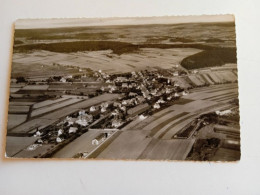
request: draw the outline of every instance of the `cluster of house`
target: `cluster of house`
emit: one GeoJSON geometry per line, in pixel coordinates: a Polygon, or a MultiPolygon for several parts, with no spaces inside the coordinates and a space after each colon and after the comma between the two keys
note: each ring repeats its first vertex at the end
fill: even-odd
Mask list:
{"type": "Polygon", "coordinates": [[[229,108],[228,110],[218,111],[215,112],[216,114],[220,116],[231,115],[232,113],[232,112],[229,108]]]}
{"type": "MultiPolygon", "coordinates": [[[[87,110],[81,110],[68,116],[58,123],[53,127],[48,129],[52,129],[47,134],[43,136],[45,138],[39,138],[37,142],[41,144],[45,141],[49,142],[53,140],[55,140],[56,143],[60,143],[72,136],[72,135],[85,128],[86,128],[101,116],[101,114],[105,114],[107,111],[109,104],[108,102],[105,102],[98,106],[92,106],[87,110]]],[[[37,137],[42,137],[43,133],[42,131],[38,130],[37,130],[34,136],[37,137]]]]}
{"type": "Polygon", "coordinates": [[[67,82],[68,79],[72,79],[74,77],[71,75],[66,75],[68,76],[63,76],[60,80],[60,82],[64,82],[63,83],[67,82]]]}
{"type": "MultiPolygon", "coordinates": [[[[141,103],[148,102],[149,104],[153,104],[153,108],[157,109],[160,108],[160,104],[162,104],[180,97],[182,95],[187,95],[188,92],[180,88],[178,84],[171,81],[171,79],[161,74],[156,71],[149,71],[145,70],[147,71],[132,72],[130,77],[125,77],[121,76],[117,77],[113,80],[114,85],[113,86],[114,91],[118,90],[117,89],[126,94],[126,98],[121,103],[122,105],[127,106],[136,106],[141,103]]],[[[178,75],[178,71],[171,74],[175,74],[178,75]]],[[[112,85],[109,85],[109,88],[112,89],[112,85]]],[[[111,78],[109,81],[111,82],[111,78]]]]}
{"type": "MultiPolygon", "coordinates": [[[[168,76],[165,76],[163,71],[152,70],[148,71],[147,70],[122,74],[114,74],[110,75],[101,71],[94,72],[93,76],[98,80],[102,81],[104,84],[100,89],[101,92],[106,93],[121,93],[123,97],[113,102],[105,102],[98,106],[92,106],[87,110],[80,110],[76,115],[75,113],[65,118],[64,120],[57,124],[56,133],[56,142],[60,143],[70,135],[74,134],[81,129],[87,127],[100,117],[106,115],[109,122],[105,123],[105,128],[118,128],[124,124],[128,119],[139,115],[145,118],[144,112],[151,110],[160,109],[163,104],[176,99],[183,95],[187,95],[188,92],[183,89],[180,90],[179,85],[174,82],[168,76]]],[[[65,82],[73,77],[69,75],[60,79],[61,82],[65,82]]],[[[40,136],[40,132],[36,132],[36,136],[40,136]]],[[[171,73],[177,75],[177,72],[171,73]]]]}
{"type": "MultiPolygon", "coordinates": [[[[171,101],[179,98],[180,96],[189,94],[184,89],[180,89],[179,85],[171,80],[168,76],[163,75],[163,70],[161,74],[161,72],[155,70],[151,71],[144,71],[134,72],[122,74],[118,74],[110,75],[106,74],[101,71],[95,72],[95,77],[100,78],[108,85],[101,87],[101,91],[105,93],[120,93],[124,94],[123,98],[115,101],[112,108],[111,112],[110,123],[108,123],[108,127],[115,128],[119,128],[125,122],[128,117],[132,117],[141,114],[146,111],[150,109],[157,109],[161,108],[161,105],[165,104],[169,101],[171,101]]],[[[173,72],[174,75],[178,75],[178,72],[173,72]]]]}

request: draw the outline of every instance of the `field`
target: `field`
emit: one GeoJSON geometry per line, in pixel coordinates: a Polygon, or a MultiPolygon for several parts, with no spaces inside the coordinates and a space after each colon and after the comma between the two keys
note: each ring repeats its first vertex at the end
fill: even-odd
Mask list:
{"type": "Polygon", "coordinates": [[[133,131],[126,131],[120,134],[104,151],[99,154],[97,158],[106,159],[136,159],[140,156],[142,151],[144,150],[151,140],[151,138],[146,138],[146,134],[148,134],[144,131],[140,131],[140,130],[135,131],[131,130],[133,131]]]}
{"type": "Polygon", "coordinates": [[[107,26],[76,27],[72,28],[35,29],[22,29],[16,30],[15,35],[16,40],[19,40],[23,42],[17,42],[16,45],[40,43],[49,43],[80,40],[96,41],[99,40],[108,40],[112,41],[119,40],[123,42],[140,43],[195,43],[193,42],[208,43],[218,45],[235,44],[235,39],[234,26],[236,25],[232,22],[227,22],[223,23],[201,23],[179,24],[165,24],[143,25],[107,26]],[[184,34],[189,34],[185,36],[184,34]]]}
{"type": "Polygon", "coordinates": [[[96,147],[96,146],[92,144],[92,140],[93,140],[99,135],[103,132],[101,131],[91,130],[82,135],[67,145],[52,156],[54,158],[71,158],[78,154],[79,153],[84,153],[82,152],[88,153],[92,152],[96,147]]]}
{"type": "MultiPolygon", "coordinates": [[[[44,114],[34,119],[32,119],[12,129],[8,129],[7,133],[16,134],[22,134],[27,133],[32,131],[36,131],[37,128],[41,129],[50,125],[61,118],[66,116],[77,111],[78,110],[102,103],[104,101],[109,101],[115,99],[116,99],[120,96],[117,94],[106,94],[99,96],[85,100],[81,100],[80,103],[78,99],[71,99],[77,102],[71,105],[64,105],[58,109],[49,113],[44,114]]],[[[48,107],[43,109],[45,110],[43,111],[48,111],[47,108],[50,110],[53,107],[48,107]]]]}
{"type": "Polygon", "coordinates": [[[23,90],[47,90],[49,87],[49,85],[28,85],[24,87],[23,86],[23,90]]]}
{"type": "Polygon", "coordinates": [[[190,75],[192,76],[188,76],[188,77],[193,85],[198,86],[202,86],[206,83],[201,81],[194,75],[190,75]]]}
{"type": "MultiPolygon", "coordinates": [[[[113,73],[114,72],[130,72],[143,69],[149,66],[149,68],[160,66],[166,68],[171,68],[173,65],[178,64],[186,57],[196,53],[200,51],[199,49],[187,48],[159,49],[161,48],[143,48],[137,53],[131,54],[127,53],[119,55],[113,54],[111,50],[106,50],[83,52],[61,53],[46,51],[35,51],[31,53],[17,54],[15,52],[13,59],[13,63],[26,68],[30,68],[32,64],[38,64],[52,67],[52,63],[57,63],[66,66],[77,66],[83,68],[90,68],[97,71],[101,69],[105,72],[113,73]],[[39,52],[41,54],[39,57],[39,52]]],[[[23,71],[16,68],[14,68],[12,74],[17,75],[17,74],[21,75],[28,76],[29,73],[23,71]]],[[[55,72],[50,72],[50,74],[55,75],[55,72]]]]}
{"type": "Polygon", "coordinates": [[[155,143],[152,144],[145,149],[139,158],[140,159],[162,160],[185,160],[186,157],[191,149],[192,146],[195,140],[194,139],[191,139],[187,140],[160,140],[155,143]]]}
{"type": "Polygon", "coordinates": [[[35,158],[39,157],[43,155],[54,147],[54,145],[50,144],[46,144],[48,145],[43,145],[39,147],[38,147],[34,150],[30,151],[32,150],[28,150],[24,149],[20,152],[15,155],[15,158],[19,158],[27,156],[25,157],[30,158],[35,158]]]}
{"type": "Polygon", "coordinates": [[[97,159],[149,159],[153,160],[157,159],[162,160],[184,160],[192,146],[194,140],[181,141],[177,140],[156,140],[151,138],[147,138],[148,131],[138,130],[133,130],[129,131],[126,131],[120,134],[120,136],[113,141],[105,150],[98,155],[97,159]]]}
{"type": "Polygon", "coordinates": [[[15,39],[13,60],[12,77],[21,76],[39,76],[75,73],[79,70],[68,66],[91,68],[93,70],[102,70],[106,72],[130,72],[134,70],[142,70],[148,67],[155,67],[168,68],[176,64],[182,64],[185,68],[190,69],[221,65],[231,62],[236,64],[235,39],[235,32],[234,23],[209,23],[150,25],[145,25],[97,27],[83,27],[51,29],[17,29],[15,33],[15,39]],[[58,64],[61,66],[53,66],[53,64],[58,64]],[[40,74],[38,70],[42,70],[40,74]]]}
{"type": "Polygon", "coordinates": [[[27,115],[17,114],[10,114],[9,112],[8,117],[8,121],[12,121],[10,122],[8,122],[7,129],[10,129],[26,121],[27,117],[27,115]]]}
{"type": "Polygon", "coordinates": [[[41,129],[50,125],[56,121],[55,119],[48,119],[36,118],[38,119],[33,119],[19,125],[11,129],[8,129],[7,135],[8,134],[12,134],[19,135],[19,134],[23,135],[28,133],[32,131],[35,133],[37,129],[41,129]]]}
{"type": "Polygon", "coordinates": [[[77,102],[82,101],[78,99],[69,99],[60,103],[54,104],[56,105],[46,106],[42,107],[34,110],[32,111],[31,116],[32,117],[43,114],[49,112],[53,111],[60,108],[68,106],[68,105],[73,104],[77,102]]]}
{"type": "Polygon", "coordinates": [[[29,109],[29,106],[9,106],[9,113],[18,114],[24,114],[28,113],[29,109]]]}
{"type": "Polygon", "coordinates": [[[240,151],[236,151],[229,149],[224,148],[220,148],[216,153],[213,159],[211,160],[216,161],[234,161],[240,158],[240,151]]]}
{"type": "Polygon", "coordinates": [[[7,136],[6,153],[8,157],[11,157],[15,155],[21,151],[25,148],[34,143],[37,139],[38,138],[33,137],[21,137],[7,136]]]}
{"type": "MultiPolygon", "coordinates": [[[[186,159],[195,141],[193,137],[186,139],[176,139],[175,135],[179,132],[196,118],[203,114],[218,110],[232,107],[232,105],[226,102],[237,96],[237,84],[225,84],[221,85],[198,88],[190,91],[191,93],[183,97],[192,100],[182,104],[175,104],[156,113],[143,120],[137,118],[122,129],[120,134],[116,136],[114,140],[98,150],[95,154],[96,158],[101,159],[139,159],[182,160],[186,159]],[[230,94],[234,94],[234,96],[230,96],[230,94]],[[222,101],[220,98],[226,99],[222,101]]],[[[208,133],[206,135],[210,136],[212,134],[208,133]]]]}
{"type": "Polygon", "coordinates": [[[36,102],[33,106],[34,109],[37,109],[42,107],[49,106],[49,105],[57,103],[63,101],[67,100],[69,98],[57,98],[59,99],[52,100],[48,100],[37,103],[36,102]]]}
{"type": "Polygon", "coordinates": [[[35,102],[23,102],[11,101],[10,103],[9,101],[9,106],[30,106],[35,104],[35,102]]]}
{"type": "MultiPolygon", "coordinates": [[[[237,119],[239,115],[234,114],[228,118],[218,117],[216,111],[231,109],[237,111],[238,107],[238,97],[235,22],[230,22],[208,23],[156,24],[75,27],[65,28],[25,29],[15,29],[11,76],[9,112],[7,130],[8,142],[18,142],[7,145],[11,157],[46,158],[134,159],[148,160],[162,160],[213,159],[213,153],[226,159],[228,154],[240,146],[239,138],[240,134],[237,119]],[[28,150],[27,146],[35,142],[36,133],[40,139],[36,141],[43,144],[34,150],[28,150]],[[25,138],[25,143],[20,142],[25,138]],[[204,155],[209,151],[210,155],[204,155]],[[229,128],[233,125],[235,129],[229,128]]],[[[238,158],[236,154],[231,158],[238,158]]]]}

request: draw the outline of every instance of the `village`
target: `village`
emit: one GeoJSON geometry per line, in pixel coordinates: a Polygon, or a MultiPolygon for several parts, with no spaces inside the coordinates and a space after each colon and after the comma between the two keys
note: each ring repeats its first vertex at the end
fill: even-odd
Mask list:
{"type": "MultiPolygon", "coordinates": [[[[96,81],[105,83],[100,89],[97,89],[95,94],[90,94],[91,97],[108,93],[120,93],[121,97],[114,101],[104,102],[98,105],[94,105],[87,109],[82,109],[65,117],[51,125],[41,130],[37,129],[34,136],[38,138],[35,143],[28,148],[30,150],[34,150],[38,147],[44,144],[56,144],[58,145],[67,140],[80,135],[88,131],[89,128],[100,129],[116,129],[121,128],[132,121],[136,117],[144,119],[149,115],[158,111],[177,100],[183,95],[188,94],[188,90],[180,87],[180,86],[170,79],[171,73],[168,71],[143,71],[117,75],[108,75],[100,70],[92,73],[96,81]]],[[[49,78],[45,81],[43,80],[36,82],[31,80],[27,85],[40,85],[48,83],[48,84],[60,82],[61,83],[69,83],[73,86],[74,83],[84,82],[86,76],[84,73],[79,75],[71,75],[49,78]]],[[[103,133],[102,136],[98,136],[92,140],[93,145],[98,145],[102,141],[109,137],[110,133],[103,133]]],[[[178,77],[178,72],[176,71],[171,74],[178,77]]],[[[23,79],[17,83],[27,82],[23,79]]],[[[82,73],[82,68],[78,70],[82,73]]],[[[62,93],[68,94],[68,92],[66,91],[62,93]]],[[[81,92],[79,95],[84,96],[81,92]]]]}
{"type": "MultiPolygon", "coordinates": [[[[212,84],[224,84],[236,82],[235,76],[236,66],[227,64],[223,73],[223,68],[214,70],[215,72],[203,70],[189,72],[178,65],[174,65],[172,69],[164,69],[156,68],[149,70],[135,71],[127,73],[110,74],[100,70],[96,71],[78,68],[78,71],[73,70],[74,74],[66,75],[57,75],[47,78],[17,78],[12,80],[11,87],[19,85],[22,86],[11,94],[11,102],[21,102],[19,103],[14,103],[16,109],[20,108],[17,104],[25,106],[28,98],[39,99],[39,103],[33,104],[30,108],[25,121],[9,130],[9,136],[23,135],[33,137],[32,142],[25,150],[27,156],[34,157],[51,157],[56,154],[69,143],[88,132],[95,132],[94,137],[91,137],[89,151],[81,151],[70,157],[77,157],[88,158],[101,145],[116,134],[121,129],[126,128],[137,120],[145,122],[148,118],[161,112],[165,109],[176,104],[186,104],[192,100],[183,98],[188,95],[190,90],[198,88],[210,86],[212,84]],[[47,123],[37,124],[37,118],[42,119],[48,119],[47,123]],[[90,86],[91,90],[84,90],[90,86]],[[112,98],[106,98],[110,94],[112,98]],[[100,100],[93,100],[98,97],[100,100]],[[55,116],[55,119],[49,115],[55,116]]],[[[14,113],[19,115],[19,111],[14,113]]]]}

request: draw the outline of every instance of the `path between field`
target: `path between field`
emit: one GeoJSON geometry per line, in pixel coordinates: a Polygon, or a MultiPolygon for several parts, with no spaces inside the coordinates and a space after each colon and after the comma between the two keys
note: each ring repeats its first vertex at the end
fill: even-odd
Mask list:
{"type": "Polygon", "coordinates": [[[68,115],[73,113],[80,109],[86,108],[91,106],[99,104],[106,101],[110,101],[114,99],[116,99],[121,95],[117,94],[104,94],[99,96],[79,102],[59,109],[54,111],[35,118],[31,120],[27,121],[12,129],[8,130],[8,133],[17,133],[15,134],[24,133],[22,134],[27,133],[37,128],[42,128],[47,127],[47,126],[52,124],[62,118],[68,116],[68,115]]]}

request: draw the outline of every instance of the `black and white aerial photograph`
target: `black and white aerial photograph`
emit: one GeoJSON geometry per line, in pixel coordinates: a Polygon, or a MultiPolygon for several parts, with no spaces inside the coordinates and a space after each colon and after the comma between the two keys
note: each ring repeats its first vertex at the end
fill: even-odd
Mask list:
{"type": "Polygon", "coordinates": [[[8,116],[6,138],[6,158],[90,159],[128,160],[231,161],[240,161],[240,127],[236,41],[236,30],[234,15],[202,15],[200,16],[172,16],[156,17],[45,19],[22,19],[15,21],[11,65],[8,116]]]}

